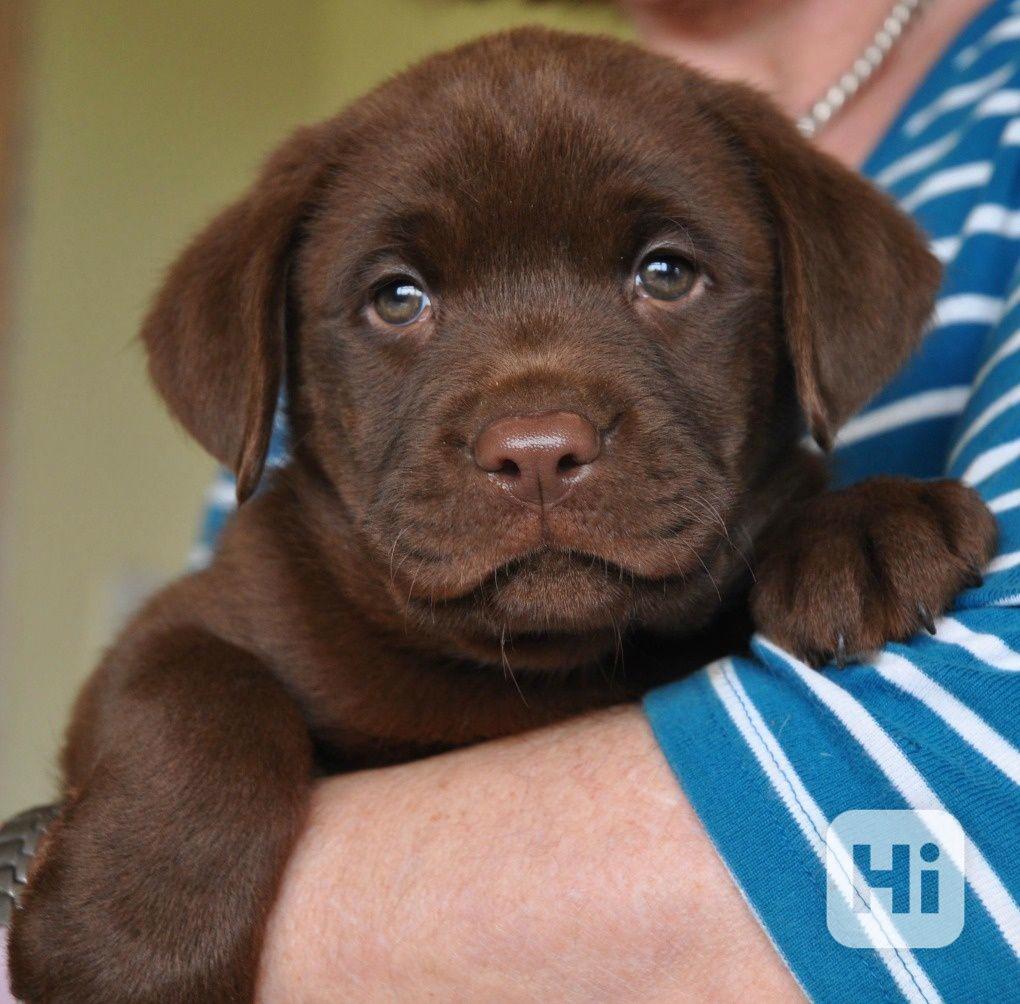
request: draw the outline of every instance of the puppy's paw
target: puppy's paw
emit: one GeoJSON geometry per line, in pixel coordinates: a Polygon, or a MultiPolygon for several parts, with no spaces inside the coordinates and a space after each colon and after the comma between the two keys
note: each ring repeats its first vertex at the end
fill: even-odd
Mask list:
{"type": "Polygon", "coordinates": [[[770,541],[764,552],[751,600],[756,627],[779,644],[816,666],[835,659],[838,665],[893,640],[903,640],[922,629],[934,631],[934,619],[947,610],[960,590],[980,584],[982,569],[994,552],[997,530],[994,517],[974,490],[952,480],[928,482],[878,477],[842,491],[824,494],[805,503],[793,521],[770,541]]]}
{"type": "MultiPolygon", "coordinates": [[[[107,806],[89,797],[71,800],[47,832],[32,863],[22,905],[14,911],[9,940],[11,987],[18,999],[40,1004],[185,1004],[250,1000],[250,982],[223,964],[236,931],[199,901],[194,887],[184,897],[175,883],[180,874],[152,868],[138,852],[139,831],[119,832],[106,817],[107,806]]],[[[170,826],[161,830],[172,847],[174,835],[170,826]]],[[[217,876],[210,872],[207,882],[214,886],[217,876]]],[[[245,959],[250,970],[250,951],[245,959]]]]}
{"type": "MultiPolygon", "coordinates": [[[[51,823],[38,845],[29,867],[28,886],[13,914],[9,940],[9,959],[12,989],[19,999],[33,1002],[70,1001],[84,981],[74,977],[67,963],[76,955],[68,950],[72,944],[89,940],[89,932],[80,928],[72,933],[67,914],[70,905],[64,893],[67,863],[59,835],[66,817],[64,812],[51,823]]],[[[98,953],[96,963],[103,957],[98,953]]]]}
{"type": "Polygon", "coordinates": [[[138,951],[132,969],[122,970],[118,964],[133,934],[112,923],[107,901],[115,886],[136,881],[129,868],[106,869],[113,862],[102,860],[113,842],[103,842],[88,820],[90,806],[71,798],[42,840],[29,869],[28,886],[12,918],[9,943],[9,956],[12,989],[19,999],[39,1004],[146,1001],[155,999],[142,993],[137,973],[146,968],[145,952],[138,951]]]}

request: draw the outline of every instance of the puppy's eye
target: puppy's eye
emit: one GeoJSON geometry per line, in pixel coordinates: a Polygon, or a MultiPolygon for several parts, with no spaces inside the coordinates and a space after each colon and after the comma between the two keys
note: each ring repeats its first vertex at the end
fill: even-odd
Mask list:
{"type": "Polygon", "coordinates": [[[401,326],[409,324],[421,318],[430,306],[429,297],[411,277],[400,277],[387,283],[376,291],[373,301],[374,310],[379,319],[388,325],[401,326]]]}
{"type": "Polygon", "coordinates": [[[656,300],[665,301],[676,301],[691,292],[697,281],[698,273],[694,265],[678,255],[663,251],[654,251],[646,256],[639,265],[635,273],[634,282],[641,294],[656,300]]]}

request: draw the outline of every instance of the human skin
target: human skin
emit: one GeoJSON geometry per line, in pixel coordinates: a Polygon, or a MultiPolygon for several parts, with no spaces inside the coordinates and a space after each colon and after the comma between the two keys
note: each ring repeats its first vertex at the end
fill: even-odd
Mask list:
{"type": "Polygon", "coordinates": [[[745,905],[670,772],[639,709],[625,706],[558,726],[396,768],[337,777],[318,785],[306,831],[291,861],[262,956],[260,1001],[579,1001],[789,1000],[799,998],[799,989],[745,905]]]}
{"type": "MultiPolygon", "coordinates": [[[[622,0],[621,4],[634,23],[640,40],[650,49],[690,63],[724,79],[742,80],[761,88],[793,116],[801,116],[848,69],[872,39],[893,6],[893,0],[641,0],[622,0]]],[[[852,168],[861,165],[934,61],[960,30],[990,0],[936,0],[916,18],[878,73],[813,142],[852,168]]]]}
{"type": "MultiPolygon", "coordinates": [[[[264,1002],[410,1000],[715,1001],[800,999],[800,990],[745,903],[658,750],[640,709],[631,706],[413,764],[333,778],[316,786],[307,827],[292,857],[263,945],[258,997],[264,1002]]],[[[625,0],[644,44],[726,78],[748,80],[763,88],[792,115],[799,115],[850,65],[889,11],[889,0],[625,0]]],[[[922,16],[875,79],[816,142],[850,167],[861,163],[933,61],[985,0],[939,0],[922,16]]]]}

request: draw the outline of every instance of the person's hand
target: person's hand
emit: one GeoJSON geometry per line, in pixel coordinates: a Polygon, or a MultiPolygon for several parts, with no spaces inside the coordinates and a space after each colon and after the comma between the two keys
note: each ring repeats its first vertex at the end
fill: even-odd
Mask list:
{"type": "Polygon", "coordinates": [[[262,958],[258,997],[262,1002],[358,1000],[640,1001],[800,999],[800,990],[745,904],[671,774],[639,709],[630,707],[590,716],[553,728],[408,765],[331,779],[319,784],[306,830],[292,860],[269,926],[262,958]]]}

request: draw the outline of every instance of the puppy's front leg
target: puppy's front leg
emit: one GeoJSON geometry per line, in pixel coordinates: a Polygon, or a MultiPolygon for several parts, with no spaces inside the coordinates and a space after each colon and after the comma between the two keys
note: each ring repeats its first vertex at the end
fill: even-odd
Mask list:
{"type": "Polygon", "coordinates": [[[23,909],[15,914],[10,945],[13,990],[21,999],[42,1002],[238,1002],[251,999],[262,930],[291,844],[302,822],[311,773],[311,748],[306,726],[284,689],[254,657],[199,629],[180,629],[133,643],[130,634],[96,674],[79,702],[66,756],[67,805],[44,844],[31,876],[23,909]]]}
{"type": "Polygon", "coordinates": [[[889,641],[905,639],[923,628],[934,630],[934,618],[944,612],[962,589],[979,583],[982,569],[994,552],[997,533],[995,519],[976,492],[953,479],[928,482],[897,478],[874,478],[844,490],[823,494],[803,502],[764,544],[751,603],[757,628],[787,649],[814,664],[844,660],[875,649],[889,641]]]}

